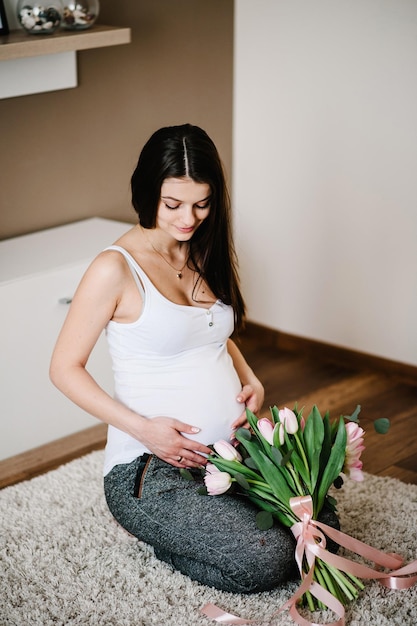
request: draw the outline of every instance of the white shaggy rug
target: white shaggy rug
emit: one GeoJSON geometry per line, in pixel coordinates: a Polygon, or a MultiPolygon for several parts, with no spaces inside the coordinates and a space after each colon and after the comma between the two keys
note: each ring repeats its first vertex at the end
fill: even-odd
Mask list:
{"type": "MultiPolygon", "coordinates": [[[[44,475],[0,491],[0,626],[47,626],[51,625],[108,626],[213,626],[214,622],[199,614],[200,607],[209,602],[217,604],[227,611],[263,624],[278,626],[293,626],[291,620],[285,612],[271,619],[271,615],[290,597],[297,585],[289,584],[272,592],[246,596],[239,596],[217,591],[194,582],[155,559],[152,549],[128,535],[113,520],[107,509],[103,495],[101,472],[103,453],[99,450],[44,475]]],[[[397,480],[366,475],[364,483],[348,482],[337,495],[343,531],[382,550],[399,552],[408,562],[417,558],[417,486],[407,485],[397,480]]],[[[417,587],[402,591],[389,590],[374,582],[366,582],[366,587],[356,602],[348,608],[346,624],[352,626],[415,626],[417,622],[417,587]]],[[[334,614],[315,614],[315,620],[332,621],[334,614]]]]}

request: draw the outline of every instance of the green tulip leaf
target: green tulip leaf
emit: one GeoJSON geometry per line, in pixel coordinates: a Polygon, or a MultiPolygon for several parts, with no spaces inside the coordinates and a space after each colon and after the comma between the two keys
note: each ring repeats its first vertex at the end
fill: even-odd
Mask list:
{"type": "Polygon", "coordinates": [[[280,422],[279,415],[279,411],[276,405],[272,407],[270,407],[270,411],[273,421],[274,425],[275,424],[280,422]]]}
{"type": "Polygon", "coordinates": [[[204,486],[200,486],[197,491],[198,494],[201,495],[208,496],[208,492],[206,487],[204,486]]]}
{"type": "Polygon", "coordinates": [[[261,511],[257,513],[256,518],[256,522],[258,529],[265,531],[265,530],[269,530],[273,525],[273,518],[272,514],[268,511],[261,511]]]}
{"type": "Polygon", "coordinates": [[[227,472],[233,476],[240,473],[245,475],[249,479],[253,479],[255,480],[259,478],[259,474],[255,472],[244,464],[237,461],[231,461],[224,459],[220,457],[210,457],[207,459],[211,462],[221,471],[227,472]]]}
{"type": "Polygon", "coordinates": [[[291,459],[293,453],[293,449],[290,449],[281,459],[280,465],[282,466],[280,467],[285,467],[287,464],[291,459]]]}
{"type": "Polygon", "coordinates": [[[271,448],[271,455],[272,459],[278,467],[279,466],[280,466],[282,462],[283,456],[280,450],[274,446],[272,447],[271,448]]]}
{"type": "Polygon", "coordinates": [[[273,433],[273,446],[278,449],[281,447],[280,437],[279,432],[280,434],[280,427],[275,427],[273,433]]]}
{"type": "Polygon", "coordinates": [[[295,449],[293,449],[289,453],[291,455],[289,459],[294,468],[307,486],[310,486],[310,474],[308,468],[304,465],[303,461],[295,449]]]}
{"type": "Polygon", "coordinates": [[[311,490],[314,491],[318,479],[320,467],[320,458],[325,432],[325,430],[322,417],[316,405],[314,405],[306,421],[304,432],[304,439],[309,468],[310,468],[310,481],[311,490]]]}
{"type": "Polygon", "coordinates": [[[343,417],[340,417],[338,422],[336,438],[331,451],[328,462],[325,468],[319,485],[316,505],[317,507],[315,514],[319,513],[324,503],[328,490],[342,470],[344,464],[347,440],[347,434],[345,424],[343,417]]]}
{"type": "Polygon", "coordinates": [[[318,480],[320,480],[322,474],[328,462],[330,456],[332,443],[332,429],[328,412],[324,415],[323,422],[324,432],[322,448],[320,455],[320,470],[318,480]]]}
{"type": "Polygon", "coordinates": [[[256,431],[258,418],[256,416],[250,409],[246,408],[246,414],[247,420],[251,428],[255,431],[256,431]]]}
{"type": "Polygon", "coordinates": [[[276,471],[277,467],[269,457],[260,448],[259,442],[254,440],[250,441],[243,441],[242,443],[258,467],[258,470],[269,485],[273,493],[279,498],[288,504],[290,498],[296,495],[292,491],[283,468],[279,467],[278,472],[276,471]]]}
{"type": "Polygon", "coordinates": [[[382,434],[386,434],[388,431],[390,427],[390,420],[387,418],[380,418],[374,421],[374,428],[377,433],[382,434]]]}

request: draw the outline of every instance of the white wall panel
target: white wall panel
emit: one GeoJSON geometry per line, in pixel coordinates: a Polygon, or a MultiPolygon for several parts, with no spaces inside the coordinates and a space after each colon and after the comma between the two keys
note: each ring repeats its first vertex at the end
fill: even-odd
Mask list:
{"type": "Polygon", "coordinates": [[[364,0],[360,2],[324,0],[258,0],[237,0],[235,14],[235,67],[233,200],[236,212],[236,229],[243,284],[251,319],[272,328],[404,362],[417,364],[417,93],[417,3],[411,0],[364,0]]]}
{"type": "MultiPolygon", "coordinates": [[[[0,299],[2,303],[0,310],[0,371],[2,406],[0,424],[0,460],[100,423],[75,405],[54,387],[49,379],[49,365],[55,343],[68,310],[66,299],[70,301],[83,274],[94,257],[129,229],[130,224],[98,218],[86,220],[6,240],[0,242],[0,299]]],[[[109,393],[113,394],[113,375],[106,340],[103,332],[88,361],[87,367],[99,384],[109,393]]]]}

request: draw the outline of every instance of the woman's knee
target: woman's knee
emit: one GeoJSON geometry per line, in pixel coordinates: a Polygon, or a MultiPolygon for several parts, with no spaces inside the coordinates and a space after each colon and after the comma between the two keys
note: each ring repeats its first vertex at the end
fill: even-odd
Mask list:
{"type": "Polygon", "coordinates": [[[224,561],[217,563],[211,563],[204,558],[198,559],[168,551],[166,548],[158,545],[154,547],[155,556],[191,579],[207,586],[215,588],[222,591],[241,594],[250,593],[254,590],[252,573],[240,567],[237,562],[229,563],[224,561]]]}
{"type": "Polygon", "coordinates": [[[297,570],[294,558],[295,542],[288,537],[288,542],[283,542],[278,550],[262,546],[257,550],[245,550],[244,544],[241,551],[230,554],[223,554],[217,559],[212,559],[203,551],[199,558],[170,551],[164,545],[154,545],[155,556],[173,567],[190,578],[207,586],[213,587],[222,591],[240,594],[247,594],[267,591],[297,577],[297,570]]]}

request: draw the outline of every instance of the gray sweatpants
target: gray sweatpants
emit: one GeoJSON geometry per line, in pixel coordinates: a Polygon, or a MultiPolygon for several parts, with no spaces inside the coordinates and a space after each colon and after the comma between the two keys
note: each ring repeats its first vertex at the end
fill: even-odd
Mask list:
{"type": "MultiPolygon", "coordinates": [[[[256,508],[245,497],[226,494],[219,496],[203,496],[198,494],[198,488],[203,482],[200,472],[195,472],[196,481],[188,481],[181,477],[179,470],[152,455],[144,455],[131,463],[114,467],[104,479],[105,494],[108,506],[115,519],[131,534],[154,547],[155,555],[192,579],[221,590],[238,593],[248,593],[270,590],[285,581],[299,578],[294,558],[295,541],[290,530],[276,524],[268,531],[260,531],[255,523],[256,508]]],[[[322,520],[337,527],[339,522],[334,514],[322,520]]]]}

